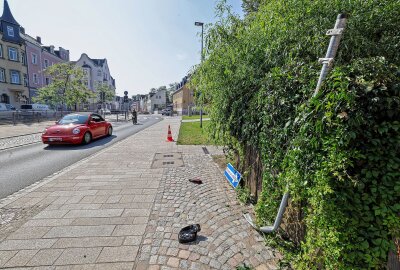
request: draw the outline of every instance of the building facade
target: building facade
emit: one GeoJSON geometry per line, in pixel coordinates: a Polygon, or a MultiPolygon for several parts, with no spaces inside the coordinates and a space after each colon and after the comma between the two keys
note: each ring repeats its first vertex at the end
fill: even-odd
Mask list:
{"type": "MultiPolygon", "coordinates": [[[[115,93],[116,86],[115,83],[115,79],[111,76],[107,61],[107,59],[91,59],[87,54],[83,53],[79,59],[75,62],[74,62],[76,66],[81,67],[84,73],[84,83],[89,89],[95,93],[97,93],[97,89],[99,84],[104,84],[110,87],[111,90],[115,93]]],[[[90,99],[89,106],[89,110],[95,110],[100,109],[102,105],[99,95],[91,100],[90,99]]],[[[114,101],[104,104],[107,109],[116,109],[114,101]]]]}
{"type": "Polygon", "coordinates": [[[42,42],[40,37],[36,37],[36,39],[24,33],[21,33],[21,37],[24,39],[26,46],[26,54],[28,70],[28,83],[30,98],[37,96],[38,89],[47,85],[51,83],[51,78],[46,75],[45,69],[55,64],[69,61],[69,50],[64,49],[59,46],[59,50],[55,50],[55,46],[43,46],[42,42]]]}
{"type": "Polygon", "coordinates": [[[188,77],[184,77],[182,81],[178,85],[176,90],[172,95],[173,106],[173,110],[174,112],[175,110],[178,115],[188,115],[190,110],[190,112],[191,112],[195,105],[194,103],[194,99],[193,95],[194,91],[188,87],[188,77]]]}
{"type": "Polygon", "coordinates": [[[0,34],[1,38],[0,43],[0,102],[10,104],[19,109],[22,104],[26,104],[29,100],[28,81],[28,72],[26,58],[25,42],[20,36],[20,32],[24,30],[14,18],[10,10],[7,0],[4,0],[4,6],[3,13],[0,19],[0,34]]]}

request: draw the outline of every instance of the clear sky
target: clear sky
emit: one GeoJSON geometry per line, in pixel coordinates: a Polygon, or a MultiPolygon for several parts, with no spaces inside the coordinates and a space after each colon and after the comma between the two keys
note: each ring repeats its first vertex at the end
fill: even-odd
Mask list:
{"type": "MultiPolygon", "coordinates": [[[[70,58],[74,61],[78,59],[82,53],[86,53],[92,58],[107,58],[111,74],[116,80],[117,94],[122,95],[123,91],[127,90],[130,96],[134,94],[147,94],[152,87],[157,87],[181,80],[192,66],[200,62],[201,37],[197,34],[201,31],[201,27],[194,26],[194,21],[201,21],[205,23],[211,23],[215,21],[215,0],[33,0],[7,0],[14,17],[25,29],[26,33],[33,37],[40,36],[43,44],[47,46],[52,45],[70,50],[70,58]]],[[[227,0],[237,14],[241,14],[241,0],[227,0]]],[[[4,2],[0,0],[1,10],[4,2]]]]}

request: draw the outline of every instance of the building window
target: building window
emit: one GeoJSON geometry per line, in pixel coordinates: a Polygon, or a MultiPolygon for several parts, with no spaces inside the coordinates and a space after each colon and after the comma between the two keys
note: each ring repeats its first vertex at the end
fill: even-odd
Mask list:
{"type": "Polygon", "coordinates": [[[19,72],[14,70],[10,70],[11,78],[11,83],[14,84],[20,84],[20,74],[19,72]]]}
{"type": "Polygon", "coordinates": [[[14,28],[10,26],[7,26],[8,37],[9,36],[14,37],[14,28]]]}
{"type": "Polygon", "coordinates": [[[18,52],[16,48],[10,47],[8,49],[9,56],[9,60],[16,61],[18,61],[18,52]]]}
{"type": "Polygon", "coordinates": [[[100,70],[98,70],[97,75],[100,76],[102,75],[102,71],[100,70]]]}
{"type": "Polygon", "coordinates": [[[50,79],[49,78],[45,78],[46,85],[49,85],[50,83],[50,79]]]}
{"type": "Polygon", "coordinates": [[[21,52],[21,61],[23,64],[24,65],[28,64],[26,62],[26,54],[23,52],[21,52]]]}
{"type": "Polygon", "coordinates": [[[23,74],[24,83],[24,87],[25,85],[27,88],[28,84],[28,79],[27,74],[23,74]]]}
{"type": "Polygon", "coordinates": [[[49,62],[46,58],[44,61],[44,68],[47,68],[49,66],[49,62]]]}
{"type": "Polygon", "coordinates": [[[1,68],[0,68],[0,80],[1,82],[5,82],[6,80],[5,73],[5,69],[1,68]]]}
{"type": "Polygon", "coordinates": [[[38,78],[37,74],[33,74],[33,82],[36,84],[38,84],[38,78]]]}
{"type": "Polygon", "coordinates": [[[1,43],[0,46],[0,58],[3,58],[3,47],[1,43]]]}
{"type": "Polygon", "coordinates": [[[2,94],[0,97],[0,102],[3,103],[9,104],[10,102],[9,96],[6,94],[2,94]]]}
{"type": "Polygon", "coordinates": [[[37,55],[33,53],[31,54],[32,58],[32,64],[35,64],[36,66],[37,62],[37,55]]]}

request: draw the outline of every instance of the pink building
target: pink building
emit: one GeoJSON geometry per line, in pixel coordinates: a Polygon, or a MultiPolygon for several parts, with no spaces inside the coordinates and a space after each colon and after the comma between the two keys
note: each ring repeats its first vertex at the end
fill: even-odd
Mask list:
{"type": "Polygon", "coordinates": [[[26,59],[28,67],[28,85],[31,98],[37,95],[37,90],[42,87],[51,83],[51,79],[47,77],[44,71],[46,68],[57,63],[69,61],[69,50],[66,50],[59,46],[59,50],[55,50],[55,46],[44,46],[41,42],[41,38],[39,37],[34,38],[24,33],[20,35],[25,40],[26,46],[26,59]]]}

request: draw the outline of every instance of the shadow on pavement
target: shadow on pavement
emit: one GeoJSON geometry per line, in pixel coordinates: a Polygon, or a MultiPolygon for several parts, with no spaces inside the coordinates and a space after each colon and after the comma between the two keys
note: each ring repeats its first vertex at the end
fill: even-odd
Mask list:
{"type": "Polygon", "coordinates": [[[202,235],[198,235],[195,241],[186,243],[182,243],[182,245],[197,245],[201,242],[209,240],[208,239],[208,238],[202,235]]]}
{"type": "Polygon", "coordinates": [[[89,149],[97,147],[102,146],[110,142],[115,138],[118,137],[115,135],[111,135],[113,136],[105,137],[93,140],[92,142],[87,145],[60,144],[48,145],[42,149],[51,151],[56,150],[82,150],[89,149]]]}

